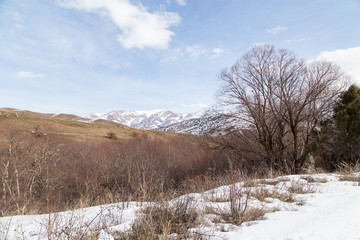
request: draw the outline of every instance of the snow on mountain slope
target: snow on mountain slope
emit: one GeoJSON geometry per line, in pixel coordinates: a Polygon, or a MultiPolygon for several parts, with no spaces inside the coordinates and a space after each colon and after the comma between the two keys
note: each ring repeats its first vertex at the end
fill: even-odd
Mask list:
{"type": "Polygon", "coordinates": [[[158,130],[175,132],[196,134],[201,135],[207,135],[216,136],[223,135],[225,130],[232,127],[240,128],[245,126],[244,122],[237,118],[227,112],[222,112],[208,111],[203,114],[203,115],[199,117],[181,121],[182,122],[177,122],[163,127],[159,127],[158,130]]]}
{"type": "Polygon", "coordinates": [[[131,127],[143,129],[156,129],[160,127],[163,127],[186,120],[202,117],[201,116],[205,113],[201,112],[191,113],[186,113],[182,114],[173,112],[168,110],[161,110],[139,111],[129,111],[121,110],[117,111],[115,110],[108,113],[103,114],[95,113],[90,113],[83,116],[83,117],[88,118],[94,120],[100,119],[104,119],[115,122],[123,124],[131,127]]]}
{"type": "MultiPolygon", "coordinates": [[[[185,195],[172,200],[170,204],[183,199],[188,199],[200,214],[198,227],[187,230],[199,233],[207,239],[252,240],[281,240],[292,239],[337,240],[360,239],[360,223],[359,219],[360,209],[360,187],[357,182],[349,181],[340,181],[342,176],[334,174],[316,174],[314,175],[291,175],[260,181],[263,183],[252,187],[245,187],[245,182],[240,182],[233,185],[224,186],[202,193],[194,193],[185,195]],[[245,192],[255,192],[260,189],[267,189],[272,191],[289,192],[294,183],[302,185],[314,190],[312,193],[300,194],[295,194],[293,202],[269,197],[261,201],[253,197],[248,199],[248,206],[256,206],[262,209],[276,209],[275,212],[267,212],[263,219],[245,223],[239,226],[217,220],[213,214],[209,214],[209,209],[225,210],[230,206],[226,201],[230,189],[236,188],[240,189],[244,188],[245,192]],[[265,184],[267,180],[270,184],[265,184]]],[[[132,223],[141,216],[140,209],[152,203],[121,202],[123,203],[105,205],[52,214],[0,217],[0,238],[9,240],[16,239],[36,240],[49,239],[73,239],[86,233],[93,231],[98,240],[106,240],[115,239],[119,233],[123,233],[131,229],[132,223]]]]}
{"type": "Polygon", "coordinates": [[[221,135],[224,128],[235,126],[240,127],[244,125],[241,121],[225,111],[219,112],[215,111],[211,111],[191,113],[177,113],[167,110],[136,111],[127,111],[122,110],[118,111],[112,111],[106,114],[92,113],[82,116],[91,120],[104,119],[123,124],[131,127],[143,129],[154,129],[158,130],[203,135],[221,135]],[[221,126],[221,129],[218,127],[221,126]]]}

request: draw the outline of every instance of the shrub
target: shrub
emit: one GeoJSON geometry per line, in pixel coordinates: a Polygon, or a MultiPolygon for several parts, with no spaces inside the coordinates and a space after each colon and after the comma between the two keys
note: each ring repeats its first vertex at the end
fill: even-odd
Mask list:
{"type": "Polygon", "coordinates": [[[117,137],[116,133],[112,132],[108,132],[107,134],[107,138],[116,140],[117,138],[117,137]]]}
{"type": "Polygon", "coordinates": [[[162,202],[162,203],[147,207],[140,212],[144,215],[138,219],[132,226],[131,232],[122,236],[121,240],[122,239],[132,240],[133,239],[162,239],[161,236],[166,237],[173,235],[177,236],[177,239],[181,239],[186,238],[188,229],[192,228],[197,226],[197,222],[198,214],[190,199],[185,197],[184,199],[178,200],[173,204],[162,202]]]}

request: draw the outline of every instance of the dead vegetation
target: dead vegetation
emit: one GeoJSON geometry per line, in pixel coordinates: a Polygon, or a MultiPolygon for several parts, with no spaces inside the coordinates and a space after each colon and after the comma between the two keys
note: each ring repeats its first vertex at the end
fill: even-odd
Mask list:
{"type": "Polygon", "coordinates": [[[115,202],[133,200],[141,201],[154,200],[162,197],[164,192],[168,192],[167,196],[172,197],[183,194],[187,189],[186,184],[192,181],[197,183],[200,178],[225,173],[227,166],[220,153],[212,152],[201,146],[200,137],[188,135],[180,135],[151,131],[140,135],[141,130],[135,130],[125,136],[118,126],[106,125],[95,125],[60,119],[50,120],[62,122],[58,125],[48,121],[49,116],[41,115],[42,121],[37,114],[18,112],[10,112],[0,115],[2,123],[0,127],[0,185],[1,216],[17,214],[30,214],[51,212],[115,202]],[[66,134],[56,134],[59,132],[63,133],[65,125],[70,132],[69,126],[75,129],[72,134],[79,135],[79,139],[73,140],[66,134]],[[82,135],[82,131],[87,131],[91,135],[82,135]],[[38,125],[31,125],[36,120],[38,125]],[[91,131],[96,129],[98,135],[91,131]]]}
{"type": "MultiPolygon", "coordinates": [[[[139,213],[140,217],[131,225],[131,231],[118,236],[118,239],[207,239],[203,234],[188,230],[199,226],[201,216],[208,213],[215,214],[219,223],[240,225],[246,222],[262,219],[265,213],[278,210],[249,204],[254,199],[264,203],[273,199],[286,203],[300,202],[294,195],[315,192],[309,183],[326,183],[326,179],[304,176],[295,181],[290,177],[280,177],[269,169],[267,175],[264,169],[260,169],[261,174],[254,173],[250,178],[246,169],[241,169],[235,160],[217,151],[212,151],[202,146],[200,138],[190,135],[167,134],[162,132],[137,130],[115,125],[101,125],[76,122],[66,119],[56,119],[57,124],[48,120],[46,116],[39,120],[37,114],[9,112],[0,116],[2,122],[0,144],[0,168],[1,184],[0,189],[1,215],[30,214],[53,212],[109,203],[131,201],[149,201],[157,203],[146,207],[139,213]],[[222,207],[209,208],[204,212],[199,211],[189,199],[178,200],[172,203],[167,201],[183,194],[194,192],[202,192],[225,185],[230,185],[223,194],[209,195],[208,200],[222,207]],[[257,178],[271,176],[270,180],[257,178]]],[[[50,239],[57,239],[60,235],[69,239],[96,239],[101,227],[94,231],[78,229],[70,221],[67,229],[57,230],[58,219],[48,219],[46,227],[50,239]]],[[[343,181],[358,181],[358,178],[342,177],[343,181]]],[[[1,236],[7,236],[6,230],[1,236]]]]}
{"type": "Polygon", "coordinates": [[[359,176],[349,175],[344,175],[339,177],[339,181],[345,181],[356,182],[360,182],[360,178],[359,176]]]}
{"type": "Polygon", "coordinates": [[[290,186],[287,189],[288,192],[294,194],[302,194],[313,193],[315,192],[315,188],[307,182],[305,180],[305,182],[298,180],[296,181],[294,180],[290,182],[290,186]]]}
{"type": "Polygon", "coordinates": [[[270,189],[272,190],[265,188],[259,188],[257,189],[251,193],[251,196],[263,202],[268,198],[278,199],[283,202],[289,202],[291,203],[295,201],[291,193],[286,191],[279,191],[279,189],[270,189]]]}
{"type": "Polygon", "coordinates": [[[171,234],[174,239],[186,239],[188,235],[188,229],[195,227],[199,224],[198,220],[198,213],[190,200],[185,198],[178,200],[174,203],[164,202],[156,203],[141,210],[141,216],[138,220],[134,222],[129,233],[123,235],[119,239],[127,240],[148,239],[167,239],[171,234]]]}

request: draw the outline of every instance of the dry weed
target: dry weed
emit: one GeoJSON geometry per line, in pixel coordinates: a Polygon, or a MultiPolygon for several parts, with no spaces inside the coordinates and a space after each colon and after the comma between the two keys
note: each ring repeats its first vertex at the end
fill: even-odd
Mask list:
{"type": "Polygon", "coordinates": [[[185,199],[175,202],[173,205],[165,202],[151,206],[147,207],[141,211],[143,216],[138,219],[132,226],[131,232],[124,235],[119,238],[128,240],[137,239],[167,239],[170,235],[177,238],[182,238],[186,237],[188,233],[188,229],[197,226],[197,222],[198,214],[190,199],[185,199]]]}
{"type": "Polygon", "coordinates": [[[360,182],[360,176],[350,175],[344,175],[339,177],[339,181],[347,181],[356,182],[360,182]]]}
{"type": "Polygon", "coordinates": [[[294,194],[301,194],[314,193],[315,191],[314,187],[311,185],[307,183],[301,182],[298,180],[299,181],[292,180],[288,189],[289,193],[294,194]]]}
{"type": "Polygon", "coordinates": [[[295,201],[293,198],[291,193],[287,192],[282,192],[275,189],[272,190],[264,188],[260,188],[258,189],[257,189],[251,193],[251,196],[259,200],[260,201],[265,201],[266,198],[269,198],[278,199],[283,202],[287,202],[291,203],[295,201]]]}
{"type": "Polygon", "coordinates": [[[309,183],[325,183],[329,181],[325,178],[315,178],[311,176],[302,176],[301,179],[305,180],[309,183]]]}

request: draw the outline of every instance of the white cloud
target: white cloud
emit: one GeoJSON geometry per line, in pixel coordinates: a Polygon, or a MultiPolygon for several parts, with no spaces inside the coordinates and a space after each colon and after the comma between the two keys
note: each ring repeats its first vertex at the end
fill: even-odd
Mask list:
{"type": "Polygon", "coordinates": [[[186,1],[184,0],[175,0],[175,2],[176,2],[181,6],[185,6],[186,5],[186,1]]]}
{"type": "Polygon", "coordinates": [[[176,13],[170,12],[159,12],[151,13],[142,5],[132,5],[129,0],[56,0],[61,6],[67,8],[73,8],[90,12],[95,12],[103,16],[109,16],[116,25],[121,29],[122,33],[117,36],[117,40],[127,49],[136,47],[142,49],[148,47],[162,49],[166,49],[171,39],[175,34],[169,30],[169,26],[177,25],[181,20],[180,16],[176,13]]]}
{"type": "Polygon", "coordinates": [[[45,75],[41,73],[35,73],[28,71],[20,71],[14,75],[19,78],[43,78],[45,75]]]}
{"type": "Polygon", "coordinates": [[[212,53],[213,51],[213,56],[212,54],[211,58],[216,58],[220,56],[225,53],[225,49],[219,48],[213,48],[212,53]]]}
{"type": "Polygon", "coordinates": [[[321,52],[319,56],[318,55],[317,60],[322,60],[324,59],[335,63],[341,66],[342,69],[346,71],[346,73],[352,76],[356,82],[360,85],[360,46],[358,47],[343,49],[337,49],[337,50],[321,52]]]}
{"type": "Polygon", "coordinates": [[[166,52],[166,56],[161,61],[161,63],[172,62],[180,60],[186,58],[190,58],[194,60],[198,59],[201,55],[202,56],[206,58],[213,59],[219,57],[225,53],[226,53],[226,50],[222,48],[218,47],[211,49],[209,49],[199,44],[194,44],[196,45],[189,45],[175,48],[170,50],[166,52]]]}
{"type": "Polygon", "coordinates": [[[185,6],[186,4],[186,0],[166,0],[167,4],[172,4],[170,3],[174,2],[181,6],[185,6]]]}
{"type": "Polygon", "coordinates": [[[201,55],[206,53],[208,51],[205,48],[200,45],[189,45],[191,46],[186,46],[186,49],[185,50],[188,55],[192,58],[195,59],[199,57],[201,55]]]}
{"type": "Polygon", "coordinates": [[[266,32],[271,33],[271,34],[276,35],[280,33],[285,31],[287,28],[282,26],[277,26],[271,29],[266,29],[266,32]]]}

